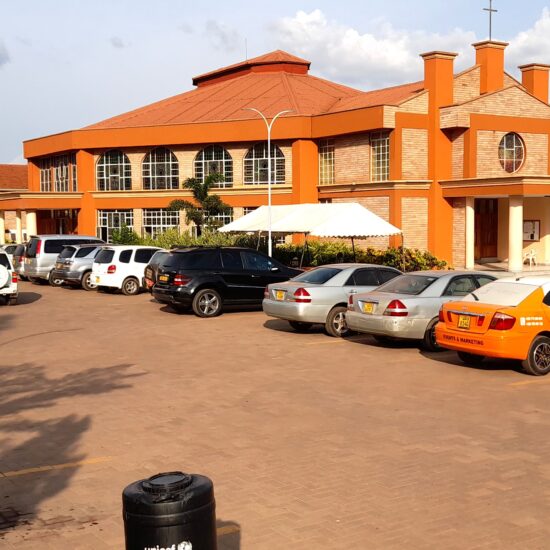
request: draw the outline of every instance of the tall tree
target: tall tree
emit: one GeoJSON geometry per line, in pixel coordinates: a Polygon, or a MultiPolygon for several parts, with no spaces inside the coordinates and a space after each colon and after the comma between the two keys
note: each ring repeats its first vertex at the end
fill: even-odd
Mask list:
{"type": "Polygon", "coordinates": [[[225,179],[223,175],[217,172],[208,175],[204,178],[204,182],[196,178],[189,178],[184,181],[183,188],[191,190],[195,202],[177,199],[170,202],[168,209],[172,211],[177,211],[184,210],[186,214],[186,219],[187,223],[193,222],[197,228],[197,236],[201,235],[205,226],[214,226],[216,225],[210,218],[215,215],[226,214],[231,211],[231,207],[222,201],[221,197],[215,194],[210,193],[211,187],[216,183],[223,182],[225,179]]]}

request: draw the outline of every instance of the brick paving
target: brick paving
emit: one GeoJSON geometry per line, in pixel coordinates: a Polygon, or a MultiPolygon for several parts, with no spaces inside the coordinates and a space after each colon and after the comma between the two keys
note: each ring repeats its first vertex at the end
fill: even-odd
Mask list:
{"type": "Polygon", "coordinates": [[[485,369],[466,368],[450,353],[424,354],[412,346],[382,347],[367,337],[344,341],[328,338],[320,330],[307,334],[292,333],[283,322],[268,319],[260,312],[228,313],[211,321],[170,313],[146,295],[129,297],[21,284],[22,305],[0,308],[0,548],[5,549],[122,549],[121,490],[130,482],[158,472],[177,469],[209,475],[216,485],[219,550],[316,549],[550,549],[550,446],[548,428],[550,378],[532,378],[520,373],[514,363],[490,362],[485,369]]]}

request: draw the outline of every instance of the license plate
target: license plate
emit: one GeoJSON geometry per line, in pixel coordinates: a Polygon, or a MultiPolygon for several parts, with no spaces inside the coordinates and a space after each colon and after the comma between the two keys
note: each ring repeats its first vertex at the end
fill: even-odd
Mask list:
{"type": "Polygon", "coordinates": [[[469,329],[470,327],[471,317],[466,315],[459,315],[458,322],[458,328],[463,329],[469,329]]]}
{"type": "Polygon", "coordinates": [[[275,292],[275,296],[276,300],[281,301],[283,301],[285,297],[285,291],[281,290],[276,290],[275,292]]]}
{"type": "Polygon", "coordinates": [[[372,314],[374,311],[374,303],[366,302],[367,303],[362,303],[362,309],[363,313],[372,314]]]}
{"type": "Polygon", "coordinates": [[[56,264],[56,269],[61,269],[63,268],[63,264],[59,263],[56,264]]]}
{"type": "Polygon", "coordinates": [[[99,284],[100,282],[100,276],[96,276],[95,278],[96,284],[99,284]]]}
{"type": "Polygon", "coordinates": [[[159,278],[160,281],[164,282],[168,281],[169,278],[168,275],[161,275],[159,278]]]}

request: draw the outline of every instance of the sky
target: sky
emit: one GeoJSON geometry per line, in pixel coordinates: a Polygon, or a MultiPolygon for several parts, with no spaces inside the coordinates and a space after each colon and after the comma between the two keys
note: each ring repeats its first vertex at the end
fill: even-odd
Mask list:
{"type": "MultiPolygon", "coordinates": [[[[311,74],[364,90],[399,84],[422,79],[422,63],[418,53],[438,49],[460,53],[455,64],[457,71],[473,64],[474,54],[470,43],[488,38],[488,0],[379,0],[301,1],[280,0],[273,2],[244,1],[136,0],[0,0],[0,163],[24,163],[22,141],[82,127],[104,119],[192,89],[191,77],[277,49],[282,49],[311,61],[311,74]]],[[[510,42],[506,52],[507,70],[518,77],[517,66],[529,62],[550,63],[550,0],[493,0],[493,38],[510,42]]]]}

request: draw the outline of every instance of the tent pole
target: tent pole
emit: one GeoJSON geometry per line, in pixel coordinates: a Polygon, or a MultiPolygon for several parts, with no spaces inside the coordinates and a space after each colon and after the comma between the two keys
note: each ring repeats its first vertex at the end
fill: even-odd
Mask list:
{"type": "Polygon", "coordinates": [[[304,233],[305,239],[302,251],[300,262],[300,268],[302,268],[303,264],[304,257],[305,251],[307,247],[307,233],[304,233]]]}
{"type": "Polygon", "coordinates": [[[354,237],[351,237],[351,238],[353,253],[354,262],[356,262],[356,254],[354,242],[354,237]]]}
{"type": "Polygon", "coordinates": [[[257,249],[258,251],[260,247],[261,237],[261,233],[263,232],[259,231],[258,234],[257,249]]]}

